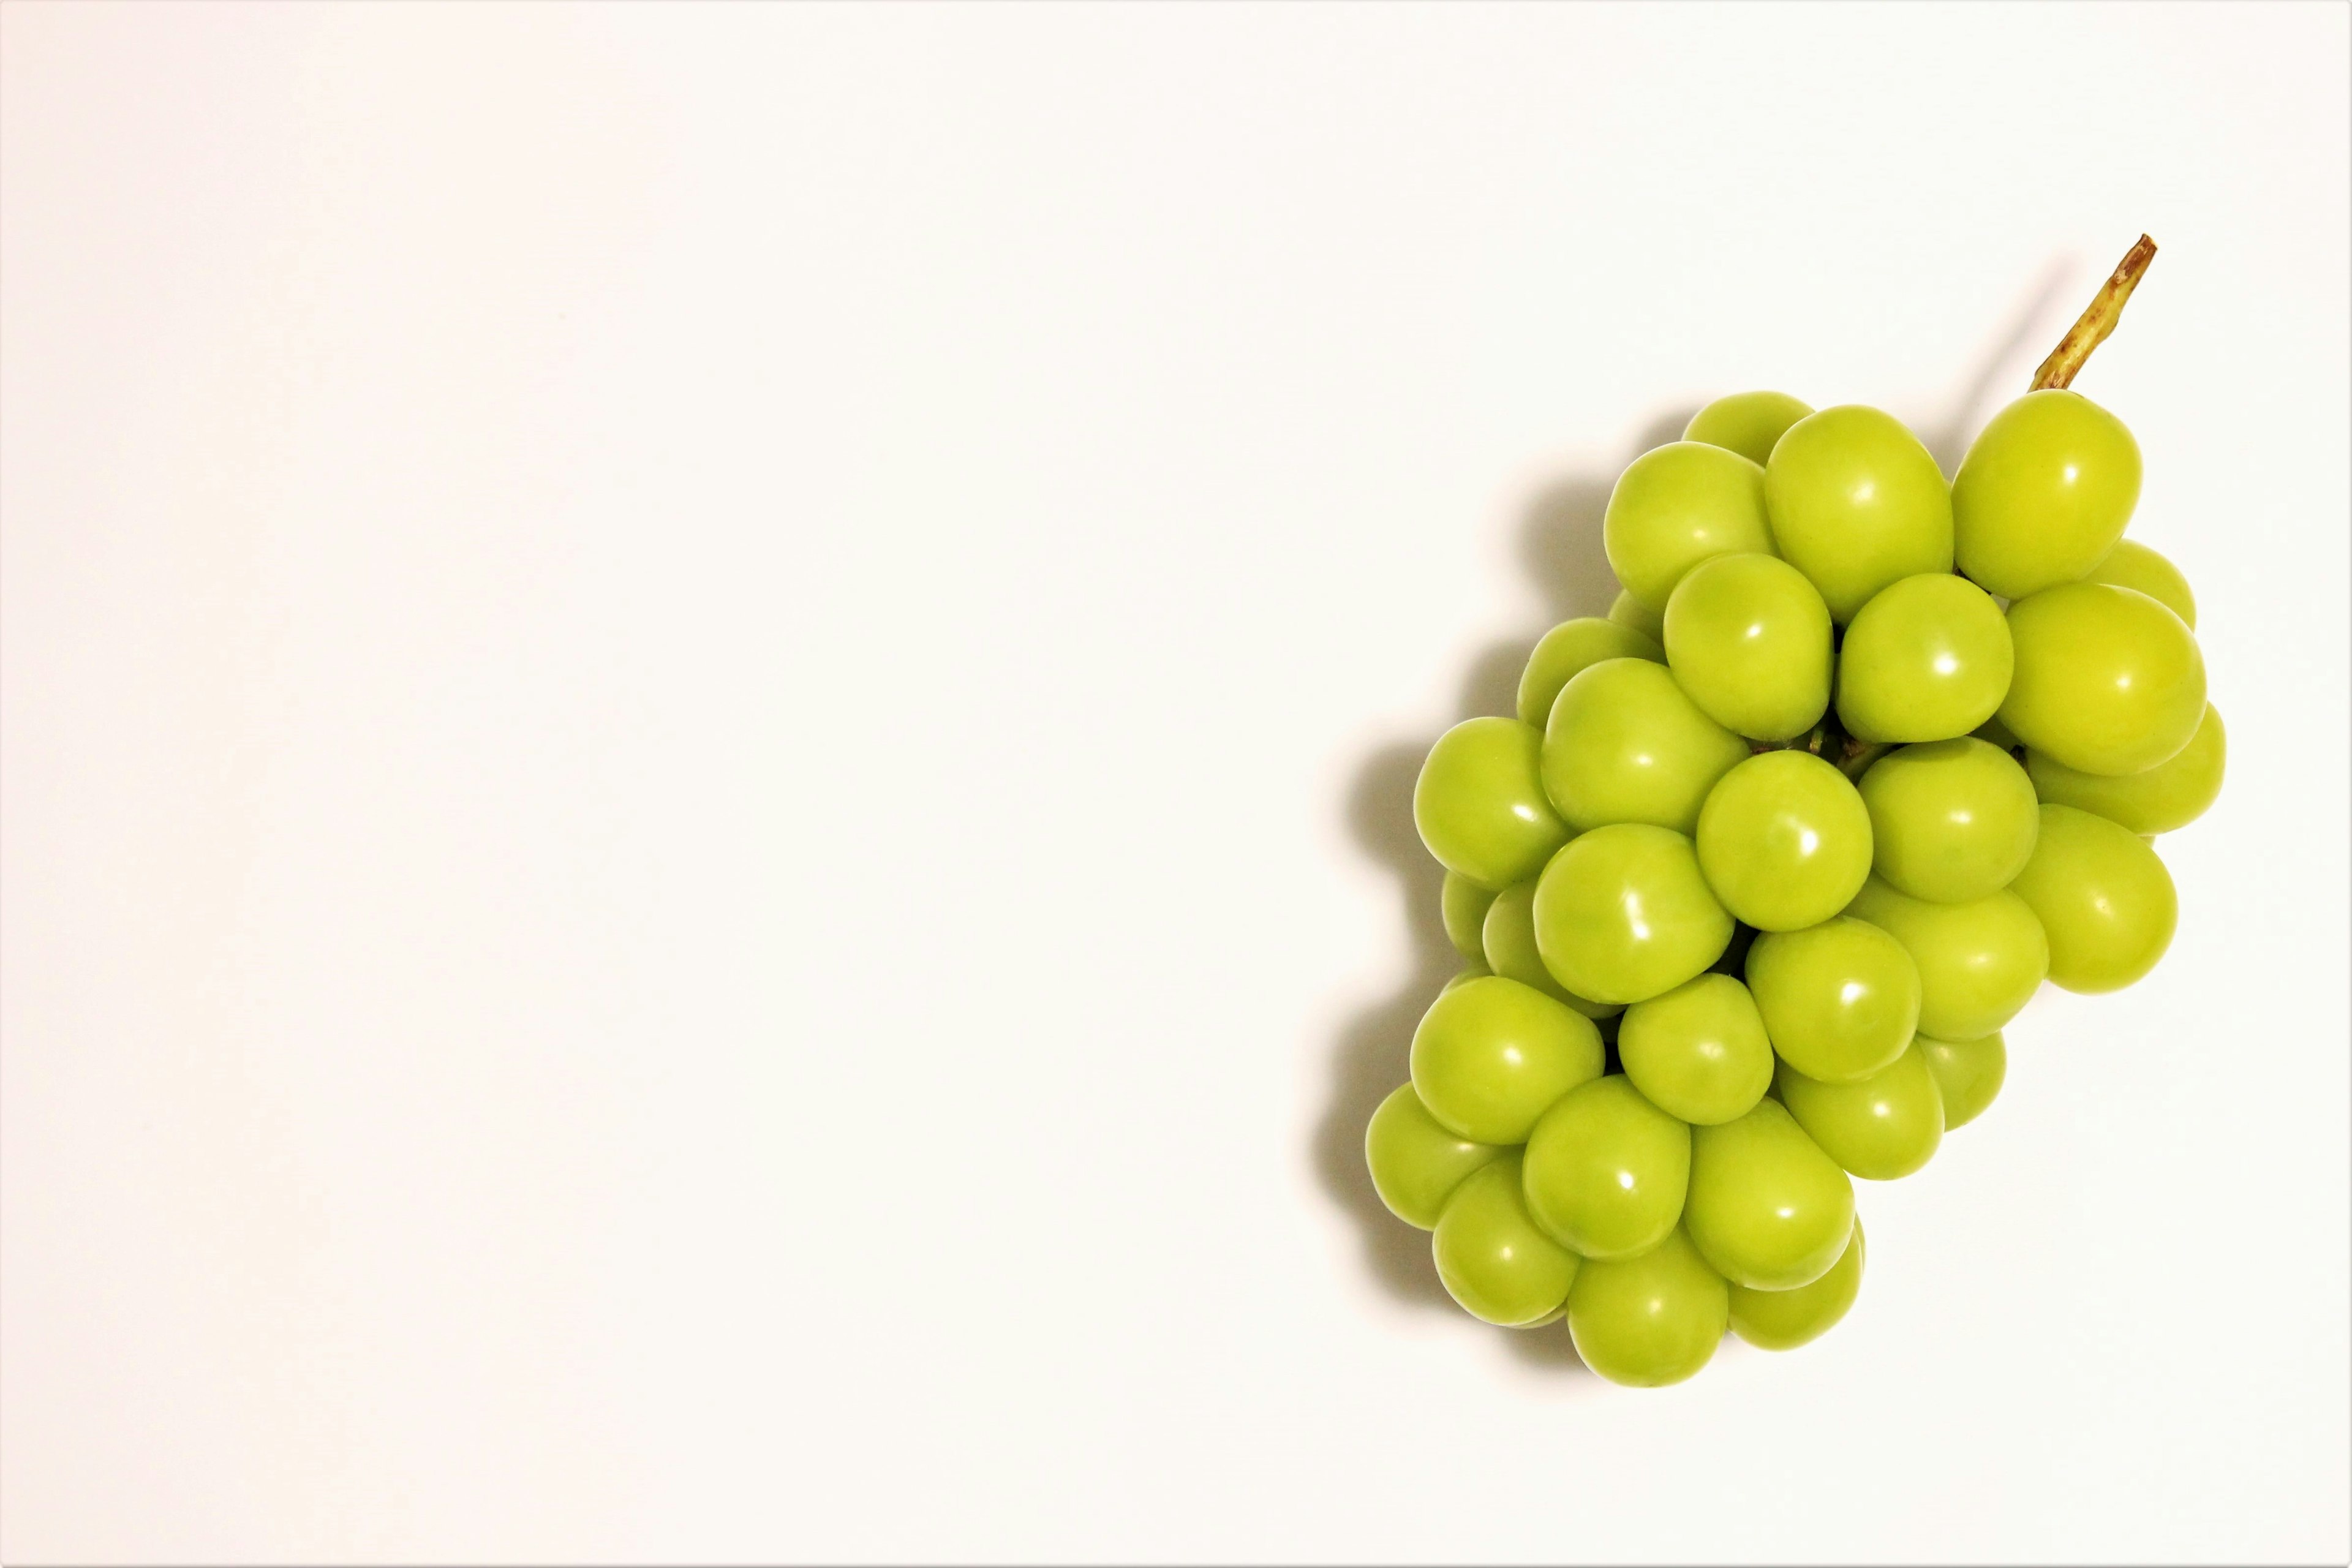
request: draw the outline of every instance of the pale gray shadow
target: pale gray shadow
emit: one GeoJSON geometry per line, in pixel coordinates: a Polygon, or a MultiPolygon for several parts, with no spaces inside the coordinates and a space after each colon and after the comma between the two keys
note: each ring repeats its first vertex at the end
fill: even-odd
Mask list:
{"type": "Polygon", "coordinates": [[[2078,268],[2072,256],[2054,257],[2021,294],[2012,310],[1988,342],[1948,404],[1944,417],[1920,429],[1920,437],[1948,478],[1955,473],[1979,427],[1987,404],[2007,388],[2003,403],[2027,390],[2033,366],[2057,342],[2071,316],[2063,321],[2055,318],[2078,268]]]}

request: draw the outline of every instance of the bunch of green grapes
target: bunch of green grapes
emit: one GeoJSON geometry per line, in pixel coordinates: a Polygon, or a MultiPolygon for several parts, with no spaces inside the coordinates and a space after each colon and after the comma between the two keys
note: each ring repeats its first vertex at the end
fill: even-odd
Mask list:
{"type": "Polygon", "coordinates": [[[1569,620],[1536,645],[1509,716],[1472,718],[1433,746],[1413,797],[1420,836],[1444,868],[1443,921],[1467,965],[1432,1003],[1411,1043],[1410,1079],[1378,1108],[1366,1132],[1371,1179],[1396,1216],[1432,1232],[1436,1271],[1458,1304],[1489,1323],[1528,1329],[1563,1319],[1584,1362],[1613,1382],[1659,1386],[1694,1375],[1728,1331],[1765,1349],[1793,1349],[1831,1329],[1856,1300],[1865,1256],[1852,1182],[1905,1178],[1993,1100],[2005,1078],[2004,1027],[2044,981],[2075,992],[2114,991],[2148,973],[2173,937],[2176,892],[2151,840],[2198,817],[2221,790],[2226,737],[2207,692],[2189,584],[2163,556],[2123,536],[2141,488],[2141,456],[2122,422],[2065,385],[2137,279],[2121,271],[2028,393],[1993,416],[1950,481],[1902,423],[1870,406],[1812,408],[1777,392],[1723,397],[1620,476],[1604,514],[1604,547],[1623,591],[1608,617],[1569,620]]]}

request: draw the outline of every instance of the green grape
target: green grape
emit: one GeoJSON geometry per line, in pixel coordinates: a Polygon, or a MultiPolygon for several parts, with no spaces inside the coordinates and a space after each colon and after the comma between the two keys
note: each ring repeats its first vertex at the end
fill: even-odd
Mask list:
{"type": "Polygon", "coordinates": [[[2033,912],[2012,890],[2004,889],[1966,904],[1937,904],[1912,899],[1873,876],[1846,911],[1849,917],[1869,922],[1892,935],[1911,956],[1920,978],[1919,1031],[1942,1040],[1974,1040],[2002,1027],[2029,1000],[2049,969],[2050,946],[2033,912]]]}
{"type": "Polygon", "coordinates": [[[1792,425],[1814,412],[1811,406],[1788,395],[1766,390],[1725,395],[1705,405],[1691,418],[1683,435],[1684,441],[1703,442],[1734,451],[1762,467],[1782,434],[1792,425]]]}
{"type": "Polygon", "coordinates": [[[2106,775],[2136,773],[2163,763],[2183,750],[2194,734],[2206,708],[2206,675],[2197,641],[2179,617],[2156,601],[2134,590],[2101,584],[2071,582],[2013,603],[2007,614],[2015,652],[2015,670],[1998,718],[2028,746],[2081,772],[2106,775]]]}
{"type": "Polygon", "coordinates": [[[1676,1225],[1682,1211],[1689,1170],[1689,1129],[1646,1100],[1622,1074],[1600,1078],[1572,1089],[1546,1111],[1528,1137],[1524,1157],[1524,1194],[1529,1213],[1553,1238],[1591,1260],[1632,1257],[1657,1246],[1676,1225]]]}
{"type": "Polygon", "coordinates": [[[1412,1087],[1438,1122],[1464,1138],[1486,1143],[1521,1144],[1544,1110],[1572,1087],[1601,1075],[1604,1052],[1592,1022],[1534,989],[1500,976],[1484,976],[1443,991],[1416,1027],[1409,1054],[1412,1087]]]}
{"type": "Polygon", "coordinates": [[[1994,595],[2015,600],[2082,578],[2095,569],[2121,538],[2137,501],[2141,481],[2140,454],[2131,433],[2112,415],[2075,392],[2044,388],[2019,397],[1994,416],[1971,446],[1954,479],[1950,494],[1958,570],[1994,595]]]}
{"type": "Polygon", "coordinates": [[[1782,1062],[1775,1079],[1780,1100],[1815,1143],[1852,1175],[1875,1181],[1895,1180],[1921,1169],[1936,1152],[1945,1128],[1939,1089],[1926,1056],[1915,1040],[1892,1064],[1856,1082],[1834,1084],[1811,1079],[1782,1062]]]}
{"type": "Polygon", "coordinates": [[[1385,1205],[1398,1217],[1421,1229],[1433,1229],[1447,1199],[1465,1177],[1506,1152],[1499,1147],[1461,1139],[1432,1118],[1408,1082],[1388,1096],[1371,1116],[1366,1133],[1366,1158],[1373,1184],[1385,1205]]]}
{"type": "Polygon", "coordinates": [[[1423,843],[1444,866],[1482,887],[1496,890],[1536,874],[1570,835],[1544,792],[1540,771],[1543,739],[1539,731],[1512,720],[1481,716],[1454,726],[1435,742],[1417,778],[1413,798],[1414,822],[1423,843]]]}
{"type": "Polygon", "coordinates": [[[1710,888],[1738,921],[1761,931],[1788,931],[1820,923],[1843,910],[1869,872],[1874,852],[1871,818],[1861,795],[1834,766],[1805,752],[1780,750],[1759,753],[1727,772],[1706,798],[1698,820],[1695,848],[1710,888]]]}
{"type": "Polygon", "coordinates": [[[2011,889],[2031,909],[2048,935],[2051,983],[2077,993],[2101,993],[2126,987],[2151,970],[2168,948],[2177,922],[2177,896],[2168,872],[2147,840],[2105,817],[2064,805],[2044,805],[2035,852],[2011,889]]]}
{"type": "Polygon", "coordinates": [[[1828,709],[1832,661],[1832,626],[1821,596],[1798,569],[1769,554],[1715,556],[1685,573],[1669,600],[1664,616],[1667,661],[1677,683],[1715,722],[1738,734],[1763,740],[1788,740],[1811,728],[1828,709]]]}
{"type": "Polygon", "coordinates": [[[2005,1047],[2001,1034],[1996,1032],[1977,1040],[1958,1042],[1937,1040],[1922,1035],[1915,1041],[1935,1076],[1944,1112],[1946,1131],[1956,1129],[1980,1115],[1999,1093],[2005,1077],[2005,1047]]]}
{"type": "Polygon", "coordinates": [[[1517,691],[1517,710],[1519,721],[1540,730],[1546,726],[1553,702],[1563,686],[1583,669],[1604,659],[1629,658],[1665,663],[1665,652],[1656,637],[1613,620],[1587,617],[1568,620],[1552,628],[1536,646],[1524,670],[1517,691]]]}
{"type": "Polygon", "coordinates": [[[1882,1069],[1899,1057],[1916,1029],[1922,991],[1918,969],[1901,945],[1885,932],[1863,921],[1839,917],[1801,931],[1762,934],[1750,951],[1747,979],[1778,1056],[1810,1076],[1832,1082],[1852,1082],[1882,1069]]]}
{"type": "Polygon", "coordinates": [[[2023,749],[2022,743],[1996,717],[1988,720],[1969,733],[2004,751],[2013,753],[2023,749]]]}
{"type": "Polygon", "coordinates": [[[1833,1267],[1847,1245],[1854,1222],[1854,1199],[1850,1177],[1808,1136],[1780,1102],[1767,1097],[1734,1122],[1693,1129],[1692,1167],[1684,1224],[1706,1261],[1732,1283],[1763,1290],[1792,1289],[1815,1281],[1833,1267]]]}
{"type": "Polygon", "coordinates": [[[1656,609],[1646,605],[1622,588],[1606,616],[1608,620],[1639,632],[1663,647],[1663,602],[1656,609]]]}
{"type": "Polygon", "coordinates": [[[1775,447],[1765,471],[1764,489],[1770,530],[1779,552],[1813,583],[1837,622],[1848,622],[1877,592],[1914,574],[1949,572],[1953,563],[1953,523],[1950,491],[1932,456],[1901,423],[1879,409],[1844,405],[1811,415],[1790,428],[1775,447]]]}
{"type": "Polygon", "coordinates": [[[1493,973],[1481,962],[1473,960],[1466,963],[1464,968],[1449,978],[1441,989],[1441,994],[1450,992],[1472,980],[1488,976],[1493,973]]]}
{"type": "Polygon", "coordinates": [[[1859,794],[1867,809],[1875,848],[1874,868],[1890,886],[1914,898],[1942,903],[1966,903],[1990,895],[2010,883],[2030,857],[2038,826],[2035,791],[2024,770],[2006,752],[1971,736],[1903,747],[1878,761],[1863,777],[1859,794]]]}
{"type": "Polygon", "coordinates": [[[1759,1011],[1744,984],[1730,975],[1709,973],[1627,1009],[1620,1029],[1618,1047],[1624,1074],[1656,1108],[1687,1123],[1711,1125],[1732,1121],[1750,1110],[1771,1083],[1775,1059],[1759,1011]]]}
{"type": "Polygon", "coordinates": [[[1441,892],[1441,910],[1444,926],[1450,942],[1464,957],[1475,960],[1484,957],[1483,923],[1496,894],[1457,872],[1448,870],[1444,877],[1441,892]]]}
{"type": "Polygon", "coordinates": [[[1570,1334],[1581,1359],[1591,1371],[1614,1384],[1642,1387],[1663,1386],[1685,1380],[1704,1367],[1721,1342],[1728,1321],[1728,1293],[1725,1280],[1707,1262],[1679,1227],[1660,1245],[1633,1258],[1583,1263],[1570,1292],[1567,1315],[1570,1334]]]}
{"type": "Polygon", "coordinates": [[[2116,777],[2082,773],[2029,748],[2024,767],[2041,800],[2089,811],[2144,836],[2176,830],[2199,817],[2215,801],[2222,786],[2226,757],[2226,734],[2219,712],[2209,701],[2198,729],[2186,747],[2168,760],[2141,773],[2116,777]]]}
{"type": "Polygon", "coordinates": [[[1659,447],[1635,458],[1619,478],[1607,504],[1602,522],[1603,546],[1615,576],[1633,598],[1661,613],[1680,576],[1702,561],[1725,552],[1773,552],[1772,537],[1766,518],[1762,468],[1744,458],[1713,445],[1684,441],[1659,447]]]}
{"type": "Polygon", "coordinates": [[[2158,600],[2174,612],[2193,633],[2196,624],[2195,598],[2187,579],[2168,559],[2146,545],[2126,538],[2119,541],[2105,559],[2086,575],[2088,581],[2134,589],[2158,600]]]}
{"type": "Polygon", "coordinates": [[[1665,667],[1642,659],[1620,658],[1594,664],[1570,680],[1555,701],[1541,749],[1541,783],[1576,832],[1622,822],[1641,822],[1691,833],[1707,793],[1721,775],[1750,753],[1745,742],[1710,719],[1684,693],[1665,667]]]}
{"type": "Polygon", "coordinates": [[[1839,655],[1836,706],[1842,726],[1858,739],[1884,742],[1931,742],[1966,734],[1991,720],[2011,686],[2014,661],[2010,628],[1998,605],[1979,587],[1948,573],[1908,576],[1887,586],[1863,606],[1847,629],[1839,655]]]}
{"type": "Polygon", "coordinates": [[[1864,1230],[1857,1217],[1851,1238],[1837,1261],[1828,1272],[1808,1285],[1787,1290],[1763,1291],[1735,1284],[1729,1289],[1729,1326],[1743,1341],[1762,1350],[1783,1351],[1797,1348],[1819,1337],[1842,1321],[1858,1295],[1864,1261],[1864,1230]]]}
{"type": "Polygon", "coordinates": [[[1496,895],[1484,921],[1483,941],[1486,959],[1494,973],[1532,986],[1595,1021],[1622,1012],[1622,1005],[1596,1003],[1578,995],[1561,986],[1542,962],[1535,933],[1533,904],[1537,883],[1530,879],[1496,895]]]}
{"type": "Polygon", "coordinates": [[[1579,1271],[1580,1258],[1547,1237],[1528,1215],[1521,1194],[1521,1156],[1511,1150],[1466,1176],[1447,1201],[1433,1230],[1433,1255],[1441,1280],[1458,1304],[1476,1318],[1502,1326],[1531,1328],[1549,1319],[1564,1301],[1579,1271]]]}
{"type": "Polygon", "coordinates": [[[1706,971],[1730,941],[1734,921],[1707,889],[1689,840],[1665,827],[1622,823],[1582,834],[1554,858],[1538,880],[1534,907],[1536,936],[1544,964],[1573,993],[1604,1002],[1632,1004],[1663,994],[1706,971]]]}

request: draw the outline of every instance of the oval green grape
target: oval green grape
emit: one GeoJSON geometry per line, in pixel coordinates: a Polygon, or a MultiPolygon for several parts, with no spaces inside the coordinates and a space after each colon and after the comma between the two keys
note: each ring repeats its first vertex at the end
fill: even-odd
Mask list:
{"type": "Polygon", "coordinates": [[[1685,695],[1665,666],[1641,659],[1621,658],[1595,663],[1570,679],[1555,700],[1540,749],[1540,780],[1549,798],[1577,832],[1625,822],[1648,823],[1688,835],[1714,783],[1750,752],[1739,738],[1717,723],[1685,695]]]}
{"type": "Polygon", "coordinates": [[[1919,1031],[1935,1038],[1958,1041],[1979,1038],[2002,1027],[2024,1006],[2049,971],[2051,947],[2034,911],[2010,888],[1966,904],[1939,904],[1909,898],[1874,876],[1865,884],[1846,914],[1885,931],[1909,952],[1920,977],[1919,1031]]]}
{"type": "Polygon", "coordinates": [[[1868,811],[1874,847],[1874,870],[1890,885],[1911,897],[1942,904],[1968,902],[1991,895],[2012,880],[2032,853],[2039,821],[2034,788],[2026,773],[2007,752],[1979,739],[1965,737],[1906,746],[1879,760],[1864,773],[1858,792],[1868,811]]]}
{"type": "Polygon", "coordinates": [[[2119,541],[2102,562],[2088,574],[2085,580],[2134,589],[2158,600],[2173,611],[2193,633],[2196,626],[2195,596],[2184,574],[2166,557],[2146,545],[2127,538],[2119,541]]]}
{"type": "Polygon", "coordinates": [[[2048,936],[2051,983],[2077,993],[2102,993],[2123,988],[2147,974],[2167,952],[2177,923],[2178,900],[2169,873],[2147,841],[2119,824],[2069,806],[2045,804],[2035,854],[2012,885],[2012,891],[2029,906],[2048,936]]]}
{"type": "Polygon", "coordinates": [[[1523,672],[1517,697],[1517,712],[1520,721],[1540,730],[1547,725],[1553,702],[1568,681],[1585,668],[1604,659],[1629,658],[1665,663],[1665,651],[1657,640],[1635,629],[1607,619],[1582,617],[1560,623],[1538,642],[1523,672]]]}
{"type": "Polygon", "coordinates": [[[1747,978],[1777,1055],[1809,1076],[1831,1082],[1855,1082],[1895,1061],[1916,1030],[1921,994],[1920,975],[1911,957],[1891,935],[1862,921],[1838,917],[1805,930],[1761,934],[1749,952],[1747,978]]]}
{"type": "Polygon", "coordinates": [[[1727,771],[1709,794],[1700,812],[1695,843],[1702,870],[1716,895],[1739,921],[1767,932],[1794,931],[1831,919],[1844,909],[1869,873],[1874,851],[1871,817],[1861,795],[1834,766],[1802,751],[1777,750],[1758,754],[1727,771]]]}
{"type": "Polygon", "coordinates": [[[1874,1181],[1895,1180],[1916,1172],[1931,1159],[1946,1128],[1939,1088],[1926,1056],[1915,1039],[1892,1064],[1857,1081],[1833,1084],[1810,1079],[1782,1062],[1775,1081],[1780,1100],[1815,1143],[1852,1175],[1874,1181]]]}
{"type": "Polygon", "coordinates": [[[2016,600],[2086,576],[2108,555],[2122,536],[2138,498],[2142,463],[2136,441],[2120,419],[2076,392],[2053,388],[2029,392],[1997,413],[1970,447],[1954,479],[1951,497],[1958,570],[1994,595],[2016,600]]]}
{"type": "Polygon", "coordinates": [[[1833,619],[1843,624],[1888,584],[1920,573],[1948,573],[1953,563],[1953,518],[1949,489],[1934,459],[1909,429],[1885,412],[1858,405],[1822,409],[1793,426],[1778,441],[1764,474],[1765,500],[1776,552],[1800,569],[1820,592],[1833,619]]]}
{"type": "Polygon", "coordinates": [[[1904,577],[1872,597],[1853,618],[1840,648],[1836,703],[1841,723],[1852,735],[1866,741],[1891,743],[1929,742],[1968,734],[1990,720],[2007,695],[2014,671],[2011,629],[1998,605],[1978,586],[1946,572],[1904,577]]]}
{"type": "Polygon", "coordinates": [[[1685,1232],[1676,1228],[1662,1244],[1637,1257],[1622,1260],[1585,1262],[1579,1269],[1568,1299],[1568,1323],[1579,1354],[1591,1371],[1615,1384],[1643,1387],[1664,1386],[1688,1379],[1705,1366],[1721,1342],[1729,1321],[1729,1294],[1725,1279],[1707,1263],[1685,1232]]]}
{"type": "Polygon", "coordinates": [[[1709,973],[1625,1010],[1617,1044],[1624,1075],[1656,1108],[1685,1122],[1709,1126],[1735,1120],[1754,1107],[1771,1083],[1776,1060],[1759,1009],[1744,984],[1731,975],[1709,973]]]}
{"type": "Polygon", "coordinates": [[[1857,1219],[1847,1247],[1829,1271],[1810,1284],[1789,1290],[1762,1291],[1734,1284],[1729,1288],[1729,1326],[1743,1341],[1760,1349],[1778,1352],[1797,1348],[1820,1337],[1843,1320],[1857,1298],[1864,1269],[1865,1249],[1861,1222],[1857,1219]]]}
{"type": "Polygon", "coordinates": [[[1766,517],[1762,468],[1741,456],[1712,445],[1681,440],[1660,447],[1635,458],[1618,479],[1605,509],[1602,526],[1603,547],[1614,574],[1633,598],[1662,613],[1680,577],[1692,567],[1717,553],[1773,552],[1772,536],[1766,517]]]}
{"type": "Polygon", "coordinates": [[[1455,871],[1446,871],[1441,888],[1441,918],[1449,941],[1462,956],[1472,959],[1484,959],[1483,926],[1487,911],[1496,895],[1455,871]]]}
{"type": "Polygon", "coordinates": [[[1543,1233],[1527,1211],[1520,1191],[1521,1157],[1515,1149],[1468,1174],[1447,1201],[1433,1231],[1433,1256],[1442,1282],[1458,1304],[1480,1320],[1505,1327],[1533,1327],[1551,1317],[1566,1300],[1579,1272],[1580,1259],[1543,1233]]]}
{"type": "Polygon", "coordinates": [[[1481,716],[1454,726],[1435,742],[1416,780],[1413,800],[1414,822],[1423,843],[1441,864],[1483,888],[1496,890],[1537,874],[1570,835],[1545,793],[1541,776],[1542,734],[1513,720],[1481,716]]]}
{"type": "Polygon", "coordinates": [[[1591,1021],[1539,992],[1504,977],[1488,975],[1442,991],[1417,1026],[1409,1053],[1412,1086],[1429,1112],[1445,1128],[1475,1142],[1521,1144],[1542,1112],[1564,1092],[1602,1073],[1604,1049],[1591,1021]]]}
{"type": "Polygon", "coordinates": [[[1768,1097],[1735,1121],[1692,1130],[1693,1152],[1685,1226],[1705,1259],[1730,1282],[1757,1289],[1783,1290],[1808,1285],[1831,1270],[1845,1248],[1855,1219],[1852,1179],[1808,1136],[1782,1104],[1768,1097]]]}
{"type": "Polygon", "coordinates": [[[2029,748],[2024,766],[2042,802],[2072,806],[2101,816],[2139,835],[2155,835],[2175,830],[2197,819],[2215,802],[2222,787],[2226,763],[2226,733],[2219,712],[2210,701],[2196,732],[2179,753],[2150,769],[2124,776],[2105,776],[2082,773],[2029,748]]]}
{"type": "Polygon", "coordinates": [[[1994,1101],[2005,1079],[2006,1058],[2003,1037],[1998,1031],[1977,1040],[1958,1042],[1933,1039],[1922,1034],[1916,1043],[1924,1055],[1937,1082],[1944,1111],[1946,1131],[1952,1131],[1977,1118],[1994,1101]]]}
{"type": "Polygon", "coordinates": [[[1366,1160],[1376,1191],[1390,1211],[1407,1223],[1424,1230],[1433,1229],[1448,1198],[1465,1177],[1506,1152],[1503,1148],[1460,1138],[1431,1116],[1408,1082],[1388,1095],[1371,1116],[1366,1131],[1366,1160]]]}
{"type": "Polygon", "coordinates": [[[1591,1261],[1633,1257],[1660,1244],[1679,1221],[1688,1179],[1690,1135],[1687,1126],[1647,1100],[1622,1073],[1589,1081],[1563,1096],[1538,1120],[1526,1145],[1523,1173],[1524,1195],[1529,1212],[1550,1237],[1591,1261]]]}
{"type": "Polygon", "coordinates": [[[1684,431],[1683,440],[1706,443],[1734,451],[1762,467],[1782,434],[1798,421],[1815,412],[1810,405],[1788,395],[1768,390],[1725,395],[1708,403],[1695,414],[1684,431]]]}
{"type": "Polygon", "coordinates": [[[1645,605],[1629,592],[1621,588],[1607,614],[1606,619],[1642,634],[1663,648],[1663,603],[1655,608],[1645,605]]]}
{"type": "Polygon", "coordinates": [[[1788,740],[1811,728],[1828,709],[1833,658],[1832,623],[1821,596],[1797,568],[1769,554],[1713,556],[1685,573],[1669,600],[1664,616],[1666,661],[1678,685],[1710,719],[1738,735],[1769,741],[1788,740]]]}
{"type": "Polygon", "coordinates": [[[1543,963],[1570,992],[1602,1003],[1633,1004],[1662,994],[1707,970],[1732,938],[1734,921],[1709,890],[1687,837],[1650,825],[1622,824],[1596,828],[1572,840],[1545,868],[1533,902],[1536,935],[1543,963]]]}
{"type": "Polygon", "coordinates": [[[2015,654],[2015,672],[1997,717],[2029,747],[2083,773],[2105,775],[2137,773],[2176,756],[2192,738],[2207,707],[2206,673],[2197,640],[2177,616],[2143,593],[2109,584],[2077,582],[2053,587],[2011,605],[2008,616],[2015,654]]]}

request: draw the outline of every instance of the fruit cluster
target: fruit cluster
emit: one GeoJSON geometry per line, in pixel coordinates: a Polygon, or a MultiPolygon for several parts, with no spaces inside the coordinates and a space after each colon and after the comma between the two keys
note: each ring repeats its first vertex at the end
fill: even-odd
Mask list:
{"type": "Polygon", "coordinates": [[[1374,1184],[1397,1216],[1433,1232],[1436,1270],[1457,1302],[1487,1322],[1528,1328],[1563,1318],[1585,1363],[1617,1383],[1677,1383],[1706,1364],[1727,1328],[1759,1347],[1791,1349],[1832,1327],[1857,1296],[1864,1254],[1852,1182],[1909,1175],[1998,1093],[2006,1069],[2002,1028],[2044,980],[2076,993],[2115,990],[2149,972],[2172,938],[2176,893],[2150,838],[2195,819],[2220,792],[2225,735],[2208,697],[2189,585],[2167,560],[2123,535],[2141,486],[2138,447],[2116,417],[2060,384],[2030,392],[1990,420],[1951,481],[1902,423],[1865,405],[1814,410],[1780,393],[1738,394],[1701,409],[1681,440],[1639,456],[1616,482],[1603,521],[1606,553],[1623,590],[1608,617],[1570,620],[1542,637],[1525,668],[1514,717],[1472,718],[1433,746],[1413,796],[1419,834],[1444,867],[1443,921],[1469,964],[1433,1002],[1412,1037],[1410,1079],[1371,1117],[1366,1148],[1374,1184]]]}

